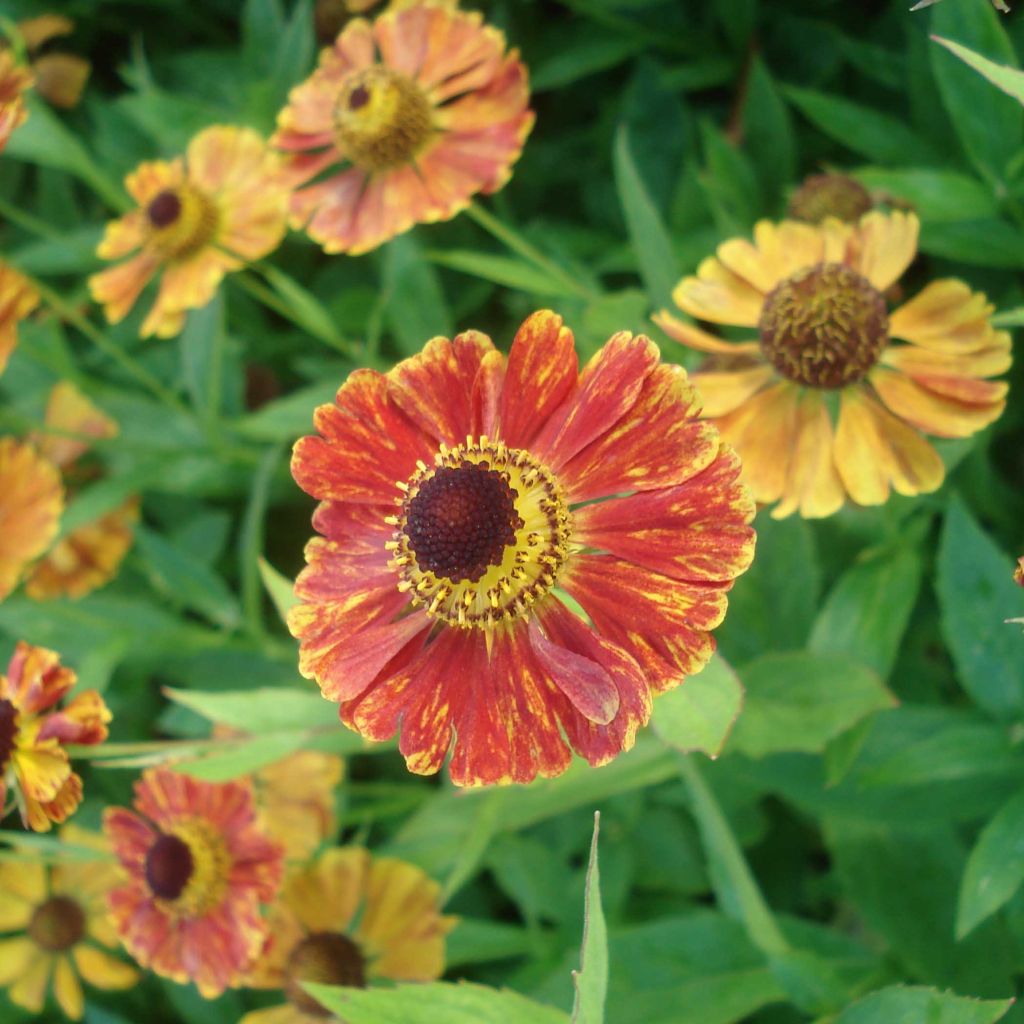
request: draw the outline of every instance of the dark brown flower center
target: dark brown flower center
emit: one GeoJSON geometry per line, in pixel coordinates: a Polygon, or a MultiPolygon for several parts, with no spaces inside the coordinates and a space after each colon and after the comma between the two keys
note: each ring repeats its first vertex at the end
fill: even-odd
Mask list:
{"type": "Polygon", "coordinates": [[[336,140],[339,148],[354,164],[370,172],[384,171],[409,163],[433,133],[432,107],[422,88],[405,75],[380,65],[374,65],[352,75],[345,83],[337,99],[334,116],[336,140]]]}
{"type": "Polygon", "coordinates": [[[150,848],[145,859],[145,878],[154,895],[164,900],[175,900],[181,895],[193,874],[194,862],[189,845],[178,836],[171,834],[162,834],[150,848]]]}
{"type": "Polygon", "coordinates": [[[179,218],[182,208],[181,200],[173,190],[163,190],[149,204],[146,209],[147,215],[152,225],[156,228],[165,228],[172,224],[179,218]]]}
{"type": "Polygon", "coordinates": [[[296,945],[289,956],[285,971],[285,992],[290,1002],[300,1011],[318,1017],[327,1018],[332,1014],[301,987],[303,982],[364,988],[366,963],[359,946],[344,934],[333,932],[321,932],[310,935],[296,945]]]}
{"type": "Polygon", "coordinates": [[[480,579],[490,566],[501,565],[506,547],[515,543],[516,532],[524,524],[515,507],[516,492],[510,487],[507,476],[482,464],[467,462],[457,467],[439,467],[431,478],[426,480],[408,506],[406,536],[421,570],[455,581],[480,579]]]}
{"type": "Polygon", "coordinates": [[[62,952],[76,944],[85,935],[86,917],[79,903],[66,896],[53,896],[36,908],[29,923],[28,932],[30,938],[39,947],[49,952],[62,952]]]}
{"type": "Polygon", "coordinates": [[[812,223],[819,223],[830,215],[851,224],[873,208],[873,200],[867,189],[857,181],[849,176],[834,173],[808,176],[790,199],[788,211],[790,217],[812,223]]]}
{"type": "Polygon", "coordinates": [[[17,719],[18,715],[17,709],[9,699],[0,699],[0,777],[14,750],[18,731],[17,719]]]}
{"type": "Polygon", "coordinates": [[[760,342],[764,354],[782,376],[800,384],[821,389],[837,389],[859,382],[875,364],[888,342],[888,317],[884,296],[862,276],[843,264],[822,263],[799,271],[777,285],[766,297],[759,322],[760,342]]]}

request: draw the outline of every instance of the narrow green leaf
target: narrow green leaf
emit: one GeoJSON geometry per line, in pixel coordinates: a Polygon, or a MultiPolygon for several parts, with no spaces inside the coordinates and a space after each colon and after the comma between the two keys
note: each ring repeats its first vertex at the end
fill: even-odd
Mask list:
{"type": "Polygon", "coordinates": [[[738,674],[746,690],[745,707],[728,741],[727,749],[758,757],[781,751],[821,752],[828,742],[872,712],[893,706],[896,702],[875,672],[852,661],[810,652],[769,653],[743,667],[738,674]]]}
{"type": "Polygon", "coordinates": [[[168,699],[201,715],[212,722],[253,734],[274,733],[282,730],[309,729],[338,726],[337,706],[323,698],[312,683],[299,683],[298,677],[296,687],[264,687],[234,691],[202,691],[165,687],[161,690],[168,699]]]}
{"type": "Polygon", "coordinates": [[[494,989],[467,982],[436,982],[427,984],[399,984],[392,988],[355,989],[305,983],[306,989],[318,1002],[349,1024],[478,1024],[568,1024],[569,1018],[563,1011],[536,1002],[508,989],[494,989]]]}
{"type": "Polygon", "coordinates": [[[922,226],[919,247],[924,253],[984,267],[1016,269],[1024,267],[1024,233],[1004,220],[992,218],[931,223],[925,222],[922,226]]]}
{"type": "Polygon", "coordinates": [[[1024,714],[1024,646],[1016,632],[1006,627],[1003,620],[1019,608],[1020,592],[1012,580],[1013,558],[1001,552],[972,518],[962,500],[955,496],[950,502],[941,537],[937,563],[937,590],[942,616],[942,628],[954,660],[959,681],[980,708],[997,717],[1014,720],[1024,714]]]}
{"type": "Polygon", "coordinates": [[[1024,71],[991,61],[963,45],[933,34],[932,39],[946,48],[952,53],[986,78],[994,85],[1024,105],[1024,71]]]}
{"type": "Polygon", "coordinates": [[[866,166],[855,171],[853,176],[871,191],[909,202],[925,223],[952,222],[998,217],[998,208],[990,189],[974,177],[951,170],[924,167],[907,169],[866,166]]]}
{"type": "Polygon", "coordinates": [[[344,372],[339,372],[337,379],[323,382],[300,389],[284,397],[275,400],[236,421],[235,428],[241,435],[252,440],[271,442],[290,442],[312,431],[314,410],[320,405],[332,402],[344,377],[344,372]]]}
{"type": "Polygon", "coordinates": [[[734,723],[739,715],[743,704],[743,688],[736,674],[720,655],[715,655],[706,667],[696,675],[686,679],[682,685],[658,697],[655,702],[651,720],[651,726],[664,743],[681,752],[686,753],[698,750],[713,758],[718,756],[734,723]]]}
{"type": "Polygon", "coordinates": [[[792,115],[783,100],[778,86],[766,64],[760,57],[755,57],[751,65],[747,99],[743,109],[743,125],[745,146],[760,179],[765,196],[773,203],[781,199],[784,189],[796,178],[796,143],[792,115]]]}
{"type": "Polygon", "coordinates": [[[289,307],[294,316],[294,321],[310,333],[336,348],[345,343],[331,315],[315,295],[274,264],[264,262],[258,266],[258,271],[289,307]]]}
{"type": "Polygon", "coordinates": [[[289,610],[297,604],[298,600],[295,595],[293,581],[286,577],[275,569],[265,558],[260,557],[258,561],[259,571],[262,581],[282,620],[286,621],[289,610]]]}
{"type": "Polygon", "coordinates": [[[275,732],[236,740],[224,740],[224,752],[206,753],[196,758],[176,761],[167,766],[174,770],[209,782],[222,782],[246,776],[305,747],[309,732],[300,729],[275,732]]]}
{"type": "Polygon", "coordinates": [[[1024,790],[1006,802],[985,826],[968,858],[959,894],[956,929],[957,938],[962,938],[1014,896],[1024,881],[1024,790]]]}
{"type": "Polygon", "coordinates": [[[1020,327],[1024,326],[1024,306],[996,313],[992,318],[993,325],[1000,328],[1007,328],[1020,327]]]}
{"type": "Polygon", "coordinates": [[[468,250],[434,250],[424,254],[431,262],[507,287],[538,295],[551,296],[564,296],[572,292],[563,284],[533,266],[517,258],[468,250]]]}
{"type": "Polygon", "coordinates": [[[593,833],[586,881],[583,936],[580,957],[580,971],[573,971],[575,991],[572,1024],[603,1024],[608,983],[608,937],[601,898],[598,847],[600,812],[595,812],[593,833]]]}
{"type": "Polygon", "coordinates": [[[420,245],[412,235],[406,234],[394,239],[382,247],[385,312],[385,318],[402,351],[408,354],[419,353],[426,341],[435,336],[452,337],[451,315],[436,270],[424,259],[420,245]]]}
{"type": "Polygon", "coordinates": [[[216,420],[222,397],[220,391],[223,350],[225,343],[225,311],[222,293],[218,293],[205,307],[190,311],[179,340],[185,387],[200,418],[207,424],[216,420]]]}
{"type": "Polygon", "coordinates": [[[1014,1000],[980,1000],[922,987],[892,986],[872,993],[848,1007],[835,1020],[835,1024],[938,1024],[994,1024],[1007,1013],[1014,1000]]]}
{"type": "Polygon", "coordinates": [[[679,279],[674,251],[667,231],[635,164],[630,150],[627,128],[622,124],[616,132],[613,159],[615,181],[633,248],[638,262],[640,274],[652,304],[658,308],[668,306],[672,291],[679,279]]]}

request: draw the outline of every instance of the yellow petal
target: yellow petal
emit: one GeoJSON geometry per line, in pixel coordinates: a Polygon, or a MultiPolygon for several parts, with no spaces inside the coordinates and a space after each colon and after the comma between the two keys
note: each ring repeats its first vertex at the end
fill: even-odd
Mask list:
{"type": "MultiPolygon", "coordinates": [[[[833,236],[845,239],[841,229],[838,235],[833,231],[828,232],[821,227],[790,220],[775,223],[766,220],[758,223],[754,230],[755,242],[765,264],[772,269],[771,283],[766,291],[800,270],[826,260],[826,248],[833,236]]],[[[835,261],[840,261],[842,254],[840,250],[831,257],[835,261]]]]}
{"type": "Polygon", "coordinates": [[[318,1019],[300,1011],[289,1003],[286,1004],[249,1012],[240,1019],[239,1024],[313,1024],[318,1019]]]}
{"type": "Polygon", "coordinates": [[[311,932],[326,931],[344,931],[352,921],[363,895],[369,863],[369,854],[364,848],[351,847],[330,849],[313,864],[289,878],[285,885],[284,900],[302,924],[311,932]]]}
{"type": "Polygon", "coordinates": [[[0,931],[11,931],[27,927],[34,909],[46,899],[47,891],[45,867],[37,863],[17,864],[0,864],[0,931]]]}
{"type": "MultiPolygon", "coordinates": [[[[32,956],[17,975],[17,979],[11,986],[8,993],[11,1000],[18,1005],[36,1014],[42,1009],[53,956],[32,945],[32,956]]],[[[2,945],[0,945],[0,963],[4,963],[5,957],[2,945]]]]}
{"type": "Polygon", "coordinates": [[[138,980],[139,972],[135,967],[85,943],[77,943],[72,950],[72,955],[78,970],[84,979],[93,986],[106,990],[119,990],[131,987],[138,980]]]}
{"type": "Polygon", "coordinates": [[[1004,373],[1012,365],[1011,345],[998,343],[986,348],[963,353],[942,352],[920,347],[915,344],[887,346],[880,361],[911,376],[966,378],[980,378],[994,376],[1004,373]]]}
{"type": "Polygon", "coordinates": [[[917,216],[913,213],[872,211],[865,215],[857,226],[857,253],[853,267],[880,290],[884,291],[897,281],[916,255],[919,224],[917,216]]]}
{"type": "Polygon", "coordinates": [[[892,337],[904,339],[931,351],[958,354],[970,353],[993,347],[1010,349],[1010,338],[1007,332],[994,330],[990,320],[994,308],[983,293],[974,292],[963,282],[956,279],[944,279],[929,284],[919,294],[897,309],[890,315],[890,333],[892,337]]]}
{"type": "Polygon", "coordinates": [[[21,788],[25,794],[37,801],[46,802],[54,799],[71,774],[70,762],[65,751],[52,741],[44,741],[40,744],[27,749],[18,748],[12,758],[21,788]]]}
{"type": "Polygon", "coordinates": [[[788,477],[782,499],[771,514],[773,518],[781,519],[797,511],[805,518],[819,518],[831,515],[841,507],[845,499],[845,493],[834,462],[832,423],[821,392],[809,390],[802,395],[796,411],[796,442],[790,462],[788,477]]]}
{"type": "Polygon", "coordinates": [[[83,1014],[84,1006],[83,994],[80,982],[72,967],[69,958],[65,955],[57,957],[54,973],[54,993],[57,1001],[66,1016],[73,1020],[80,1020],[83,1014]]]}
{"type": "Polygon", "coordinates": [[[775,375],[774,368],[767,364],[762,364],[753,367],[734,371],[696,373],[692,375],[691,380],[697,389],[701,414],[706,417],[717,417],[735,410],[766,385],[775,375]]]}
{"type": "Polygon", "coordinates": [[[716,323],[753,327],[757,326],[763,305],[764,295],[746,281],[727,269],[715,258],[709,257],[699,265],[697,276],[684,278],[675,288],[672,295],[673,301],[685,312],[698,319],[716,323]]]}
{"type": "Polygon", "coordinates": [[[43,955],[39,947],[26,936],[20,935],[15,937],[0,940],[0,986],[6,986],[25,973],[36,959],[43,955]]]}
{"type": "Polygon", "coordinates": [[[760,345],[757,341],[743,342],[731,342],[711,334],[672,315],[667,310],[662,310],[651,318],[659,326],[672,338],[691,348],[705,352],[734,356],[741,355],[754,355],[760,353],[760,345]]]}
{"type": "Polygon", "coordinates": [[[893,413],[927,433],[943,437],[969,437],[994,421],[1003,413],[1006,383],[980,382],[997,388],[992,401],[981,404],[959,401],[954,397],[945,397],[920,385],[903,373],[877,368],[869,375],[869,380],[885,404],[893,413]]]}

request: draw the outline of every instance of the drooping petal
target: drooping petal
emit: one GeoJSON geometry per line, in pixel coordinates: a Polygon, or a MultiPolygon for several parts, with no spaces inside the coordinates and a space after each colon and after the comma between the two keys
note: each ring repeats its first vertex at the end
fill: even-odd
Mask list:
{"type": "Polygon", "coordinates": [[[717,355],[736,356],[757,356],[760,352],[760,346],[757,341],[741,342],[734,342],[719,338],[674,316],[666,310],[654,314],[652,319],[659,326],[673,339],[693,349],[717,355]]]}
{"type": "Polygon", "coordinates": [[[964,355],[993,347],[1009,349],[1010,339],[1007,333],[993,329],[990,318],[994,308],[983,293],[972,291],[968,285],[957,279],[944,279],[930,283],[912,299],[895,310],[890,317],[890,332],[893,337],[907,340],[931,352],[964,355]]]}
{"type": "Polygon", "coordinates": [[[730,449],[720,449],[712,463],[684,484],[584,506],[574,514],[575,536],[579,543],[679,580],[724,582],[735,578],[749,566],[754,550],[754,532],[749,525],[754,515],[754,505],[740,478],[740,461],[730,449]]]}
{"type": "Polygon", "coordinates": [[[104,313],[110,323],[120,323],[134,305],[142,291],[155,274],[160,264],[157,256],[149,251],[143,251],[125,262],[93,275],[88,280],[88,286],[93,300],[104,307],[104,313]]]}
{"type": "Polygon", "coordinates": [[[20,941],[20,937],[8,941],[0,946],[0,962],[5,956],[15,959],[16,964],[20,964],[21,968],[8,991],[9,999],[19,1006],[37,1015],[43,1008],[53,955],[32,944],[32,954],[25,958],[21,948],[13,946],[20,941]]]}
{"type": "MultiPolygon", "coordinates": [[[[1004,373],[1011,366],[1012,356],[1008,333],[1004,345],[1002,340],[985,348],[962,353],[958,352],[942,352],[912,344],[902,345],[889,345],[880,358],[880,362],[903,372],[916,379],[972,379],[995,376],[1004,373]]],[[[1006,332],[996,332],[1002,336],[1006,332]]]]}
{"type": "Polygon", "coordinates": [[[185,311],[204,307],[213,299],[225,274],[240,268],[241,264],[236,257],[208,245],[186,259],[169,263],[165,266],[156,299],[140,328],[141,336],[173,337],[181,331],[185,311]]]}
{"type": "Polygon", "coordinates": [[[760,318],[764,301],[763,293],[736,274],[726,268],[715,257],[709,257],[699,265],[697,275],[684,278],[676,287],[672,294],[673,300],[680,309],[699,320],[716,323],[756,328],[760,318]]]}

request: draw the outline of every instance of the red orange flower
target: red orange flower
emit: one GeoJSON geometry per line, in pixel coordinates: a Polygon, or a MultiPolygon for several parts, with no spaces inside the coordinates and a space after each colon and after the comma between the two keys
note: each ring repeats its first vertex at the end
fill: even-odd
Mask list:
{"type": "Polygon", "coordinates": [[[29,54],[35,90],[52,105],[66,109],[74,107],[78,102],[89,76],[91,68],[89,61],[75,55],[53,51],[47,44],[60,37],[71,34],[75,28],[73,20],[58,14],[45,14],[18,22],[17,29],[24,45],[29,54]],[[41,52],[45,46],[47,52],[41,52]]]}
{"type": "MultiPolygon", "coordinates": [[[[119,506],[96,520],[78,527],[62,538],[34,565],[26,581],[26,594],[35,599],[48,599],[62,596],[81,597],[112,579],[133,541],[133,527],[138,515],[138,498],[130,497],[119,506]]],[[[114,438],[118,432],[118,424],[99,409],[70,382],[62,381],[53,387],[47,407],[45,421],[47,429],[36,441],[40,451],[60,468],[70,493],[74,493],[75,485],[90,475],[79,463],[90,447],[88,439],[114,438]]]]}
{"type": "Polygon", "coordinates": [[[77,677],[73,671],[61,665],[55,652],[19,641],[4,675],[0,675],[0,808],[6,809],[7,791],[12,790],[24,824],[35,831],[49,831],[52,822],[61,823],[78,807],[82,797],[82,780],[71,768],[69,757],[62,744],[94,745],[106,739],[111,716],[101,696],[94,690],[83,690],[58,710],[57,703],[76,685],[77,677]]]}
{"type": "Polygon", "coordinates": [[[9,138],[15,129],[22,124],[28,115],[23,96],[25,91],[33,84],[33,76],[27,68],[19,64],[9,47],[8,49],[0,49],[0,153],[4,148],[9,138]]]}
{"type": "Polygon", "coordinates": [[[59,471],[50,461],[42,457],[31,444],[21,443],[10,437],[0,438],[0,600],[6,597],[18,583],[26,567],[48,547],[57,533],[64,504],[64,494],[59,471]]]}
{"type": "Polygon", "coordinates": [[[445,937],[457,919],[440,915],[440,887],[418,867],[393,858],[374,858],[361,847],[328,850],[317,861],[292,873],[285,883],[280,901],[272,910],[268,943],[247,981],[252,987],[283,990],[288,1003],[247,1014],[239,1024],[320,1024],[331,1015],[304,990],[302,982],[364,987],[378,977],[402,981],[431,981],[444,972],[445,937]]]}
{"type": "Polygon", "coordinates": [[[481,23],[481,15],[425,2],[384,12],[372,24],[361,18],[348,23],[332,46],[322,51],[318,68],[310,78],[291,91],[288,105],[279,115],[274,144],[292,154],[288,165],[294,184],[302,185],[342,164],[341,172],[297,190],[292,201],[293,224],[302,227],[329,252],[363,253],[418,223],[448,219],[467,206],[475,193],[494,193],[506,183],[535,117],[528,109],[527,73],[515,50],[506,53],[503,35],[481,23]]]}
{"type": "MultiPolygon", "coordinates": [[[[119,942],[106,914],[106,893],[117,880],[117,866],[100,858],[63,862],[48,868],[39,862],[0,864],[0,931],[21,933],[0,940],[0,986],[9,986],[10,1001],[37,1015],[43,1008],[47,988],[52,978],[53,992],[63,1013],[75,1021],[83,1017],[83,994],[79,976],[90,984],[107,991],[131,988],[138,980],[138,970],[107,953],[103,947],[115,950],[119,942]]],[[[61,841],[109,855],[109,846],[102,837],[69,824],[60,830],[61,841]]]]}
{"type": "Polygon", "coordinates": [[[179,982],[194,981],[202,995],[210,999],[238,981],[262,946],[268,930],[259,905],[274,898],[282,878],[282,850],[256,826],[251,787],[241,782],[207,783],[164,769],[147,770],[135,786],[136,814],[124,808],[107,808],[103,826],[129,879],[109,893],[109,907],[119,936],[133,957],[143,966],[179,982]]]}
{"type": "Polygon", "coordinates": [[[272,251],[284,237],[288,190],[281,176],[279,162],[258,134],[248,129],[216,125],[199,132],[191,141],[183,160],[145,162],[126,178],[126,189],[140,206],[108,226],[96,254],[105,259],[119,259],[135,252],[126,262],[90,277],[89,285],[94,299],[103,305],[109,322],[123,320],[147,283],[159,273],[163,273],[155,303],[141,326],[142,336],[174,337],[183,328],[186,311],[204,306],[213,298],[224,275],[272,251]]]}
{"type": "Polygon", "coordinates": [[[705,665],[714,647],[709,631],[722,621],[732,580],[748,566],[753,553],[752,503],[738,480],[739,462],[711,425],[695,421],[696,397],[681,367],[660,364],[658,348],[646,337],[617,333],[579,375],[572,334],[555,314],[541,311],[522,324],[507,359],[478,331],[434,341],[386,374],[357,370],[314,418],[321,435],[297,443],[291,469],[301,488],[322,501],[313,524],[323,536],[310,541],[288,625],[300,642],[300,671],[340,706],[342,721],[371,739],[385,739],[401,728],[400,748],[412,772],[437,772],[455,738],[450,773],[457,784],[520,782],[566,770],[572,747],[594,765],[606,762],[633,744],[637,729],[648,721],[653,694],[673,687],[705,665]]]}
{"type": "Polygon", "coordinates": [[[847,497],[864,506],[885,503],[892,488],[905,496],[934,491],[944,479],[944,463],[922,434],[965,438],[996,420],[1004,409],[1007,384],[984,379],[1004,372],[1011,362],[1010,335],[991,326],[992,305],[958,279],[939,279],[890,314],[883,294],[904,272],[916,252],[918,221],[914,214],[871,212],[853,226],[831,218],[816,226],[789,221],[757,224],[754,245],[742,238],[729,241],[677,286],[672,298],[684,311],[701,320],[758,329],[758,339],[729,342],[662,311],[655,319],[671,337],[714,358],[693,379],[704,400],[704,411],[743,458],[744,476],[758,502],[779,502],[771,515],[828,516],[840,508],[847,497]],[[839,409],[835,426],[831,395],[839,409]]]}
{"type": "Polygon", "coordinates": [[[39,295],[33,286],[23,275],[8,264],[0,260],[0,374],[4,371],[10,356],[17,343],[17,325],[35,309],[39,301],[39,295]]]}

